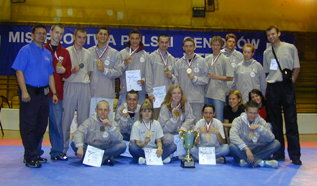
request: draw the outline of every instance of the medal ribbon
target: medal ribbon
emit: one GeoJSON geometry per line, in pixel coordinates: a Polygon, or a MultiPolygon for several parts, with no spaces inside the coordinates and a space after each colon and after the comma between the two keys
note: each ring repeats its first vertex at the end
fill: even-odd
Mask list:
{"type": "Polygon", "coordinates": [[[161,58],[163,63],[164,63],[165,67],[166,67],[168,63],[168,59],[165,60],[161,52],[159,50],[158,52],[161,58]]]}
{"type": "Polygon", "coordinates": [[[74,45],[74,49],[76,56],[76,57],[79,62],[79,65],[83,60],[83,59],[79,57],[79,55],[74,45]]]}
{"type": "MultiPolygon", "coordinates": [[[[54,55],[55,57],[58,61],[59,62],[63,62],[61,61],[60,61],[59,57],[61,56],[57,56],[57,53],[55,49],[54,55]]],[[[54,51],[50,43],[49,45],[52,51],[54,51]]]]}
{"type": "Polygon", "coordinates": [[[101,59],[106,52],[108,48],[109,44],[108,46],[108,41],[105,48],[102,52],[100,56],[97,51],[97,45],[95,50],[98,58],[100,61],[101,59]]]}
{"type": "Polygon", "coordinates": [[[139,48],[138,46],[136,49],[132,51],[132,47],[131,49],[130,47],[129,56],[132,56],[139,48]]]}
{"type": "Polygon", "coordinates": [[[210,128],[212,122],[210,121],[209,123],[205,122],[206,127],[206,131],[209,132],[209,128],[210,128]]]}
{"type": "Polygon", "coordinates": [[[148,131],[152,131],[151,130],[152,121],[150,121],[150,126],[149,129],[144,121],[143,119],[142,122],[148,131]]]}
{"type": "Polygon", "coordinates": [[[219,57],[221,53],[221,51],[216,57],[215,59],[213,54],[212,56],[212,60],[210,66],[213,66],[215,62],[216,62],[219,57]]]}
{"type": "Polygon", "coordinates": [[[196,56],[196,53],[191,60],[189,59],[186,60],[189,68],[191,67],[192,63],[194,60],[196,56]]]}

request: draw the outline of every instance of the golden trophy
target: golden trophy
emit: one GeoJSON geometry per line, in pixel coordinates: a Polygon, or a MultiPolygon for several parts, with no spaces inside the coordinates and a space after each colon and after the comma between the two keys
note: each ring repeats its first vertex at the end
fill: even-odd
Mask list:
{"type": "Polygon", "coordinates": [[[195,163],[193,158],[190,153],[191,149],[193,148],[195,143],[196,143],[199,136],[199,132],[194,130],[181,130],[180,129],[179,134],[183,143],[183,145],[187,153],[187,155],[182,159],[181,163],[181,167],[186,168],[195,168],[195,163]]]}

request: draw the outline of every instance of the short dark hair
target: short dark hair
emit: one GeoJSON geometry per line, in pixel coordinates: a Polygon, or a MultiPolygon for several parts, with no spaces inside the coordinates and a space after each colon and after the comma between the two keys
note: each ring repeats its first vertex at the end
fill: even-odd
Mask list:
{"type": "Polygon", "coordinates": [[[101,29],[100,27],[96,33],[97,34],[102,30],[106,30],[109,35],[110,33],[109,29],[105,27],[101,27],[101,29]]]}
{"type": "Polygon", "coordinates": [[[215,108],[214,105],[210,104],[205,104],[202,109],[202,114],[204,112],[205,108],[209,107],[213,109],[213,112],[215,112],[215,108]]]}
{"type": "Polygon", "coordinates": [[[129,36],[131,36],[131,34],[139,34],[140,38],[141,37],[141,33],[138,29],[134,29],[130,31],[129,36]]]}
{"type": "Polygon", "coordinates": [[[170,37],[166,34],[162,34],[158,36],[158,41],[159,41],[161,37],[165,37],[169,38],[170,37]]]}
{"type": "Polygon", "coordinates": [[[226,33],[225,39],[226,41],[230,39],[231,38],[235,39],[236,42],[237,38],[236,35],[232,33],[228,33],[227,35],[226,33]]]}
{"type": "Polygon", "coordinates": [[[260,105],[253,101],[249,101],[245,104],[245,108],[246,112],[249,108],[257,108],[259,110],[260,107],[258,106],[260,105]]]}
{"type": "Polygon", "coordinates": [[[194,39],[190,37],[188,37],[184,39],[182,45],[183,46],[186,44],[184,43],[188,41],[193,43],[195,47],[196,44],[194,39]]]}
{"type": "Polygon", "coordinates": [[[127,99],[129,94],[136,94],[139,100],[139,94],[137,90],[136,92],[133,88],[132,90],[128,91],[126,95],[126,99],[127,99]]]}
{"type": "Polygon", "coordinates": [[[74,35],[77,35],[78,32],[87,33],[87,31],[83,28],[76,28],[74,32],[74,35]]]}
{"type": "Polygon", "coordinates": [[[280,31],[280,30],[276,25],[273,25],[269,26],[266,30],[266,32],[271,30],[274,29],[277,31],[278,34],[280,31]]]}
{"type": "Polygon", "coordinates": [[[45,25],[41,24],[37,24],[33,26],[31,31],[34,35],[36,29],[38,28],[42,28],[46,30],[46,29],[45,25]]]}

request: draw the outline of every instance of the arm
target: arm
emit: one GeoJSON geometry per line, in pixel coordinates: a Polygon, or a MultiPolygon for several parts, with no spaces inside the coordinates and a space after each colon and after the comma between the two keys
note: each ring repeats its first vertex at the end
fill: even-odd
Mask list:
{"type": "Polygon", "coordinates": [[[240,149],[241,150],[242,150],[247,146],[244,141],[240,138],[239,131],[242,130],[241,127],[242,123],[243,125],[241,118],[239,117],[237,118],[232,122],[232,126],[230,130],[230,142],[233,144],[237,145],[240,149]]]}
{"type": "Polygon", "coordinates": [[[27,90],[24,76],[23,72],[19,70],[16,70],[17,81],[21,91],[21,98],[22,102],[28,102],[32,99],[31,98],[27,90]]]}
{"type": "Polygon", "coordinates": [[[115,121],[112,121],[112,125],[113,126],[109,127],[109,132],[111,137],[111,141],[115,143],[115,142],[119,142],[123,140],[123,137],[121,133],[120,134],[120,129],[118,125],[115,121]]]}
{"type": "Polygon", "coordinates": [[[294,68],[292,74],[292,82],[295,83],[298,77],[300,70],[300,68],[294,68]]]}
{"type": "Polygon", "coordinates": [[[181,129],[190,130],[193,126],[194,125],[195,117],[193,113],[192,109],[189,103],[187,102],[185,105],[185,119],[181,126],[181,129]]]}
{"type": "Polygon", "coordinates": [[[157,138],[159,139],[156,139],[157,151],[156,150],[157,157],[161,157],[163,153],[162,141],[161,138],[157,138]]]}
{"type": "Polygon", "coordinates": [[[70,56],[68,50],[64,50],[66,51],[65,56],[65,63],[63,65],[65,69],[65,73],[64,73],[60,75],[64,78],[67,78],[71,75],[72,71],[71,73],[72,69],[72,65],[70,56]]]}
{"type": "Polygon", "coordinates": [[[146,87],[146,92],[147,92],[149,96],[153,96],[153,75],[152,68],[155,58],[154,54],[151,54],[149,58],[149,60],[146,64],[145,71],[146,87]]]}
{"type": "Polygon", "coordinates": [[[179,116],[178,118],[172,117],[172,115],[168,109],[166,105],[162,105],[159,115],[159,121],[164,132],[165,133],[176,133],[177,131],[178,126],[180,126],[180,121],[181,123],[179,116]]]}
{"type": "Polygon", "coordinates": [[[49,77],[49,86],[52,92],[53,96],[52,98],[53,104],[57,104],[58,102],[58,100],[56,92],[55,83],[54,77],[55,76],[51,75],[49,77]]]}
{"type": "Polygon", "coordinates": [[[119,77],[123,74],[122,73],[120,69],[120,62],[121,60],[120,55],[116,50],[115,55],[114,53],[112,57],[114,61],[114,65],[113,68],[104,68],[104,75],[107,77],[114,79],[119,77]]]}

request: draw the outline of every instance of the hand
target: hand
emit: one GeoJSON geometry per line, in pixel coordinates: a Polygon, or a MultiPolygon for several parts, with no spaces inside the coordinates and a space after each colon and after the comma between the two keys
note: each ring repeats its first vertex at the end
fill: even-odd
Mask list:
{"type": "Polygon", "coordinates": [[[53,104],[57,104],[58,102],[58,98],[56,94],[53,94],[52,101],[53,104]]]}
{"type": "Polygon", "coordinates": [[[259,127],[261,126],[258,124],[253,124],[250,126],[250,130],[254,131],[255,130],[259,127]]]}
{"type": "Polygon", "coordinates": [[[208,76],[209,78],[217,80],[217,76],[213,73],[208,73],[208,76]]]}
{"type": "Polygon", "coordinates": [[[83,158],[84,152],[83,147],[78,147],[76,154],[78,156],[76,157],[83,158]]]}
{"type": "Polygon", "coordinates": [[[247,146],[245,150],[246,151],[247,159],[248,163],[252,164],[254,162],[254,158],[253,154],[249,148],[247,146]]]}
{"type": "Polygon", "coordinates": [[[145,137],[144,142],[144,146],[146,146],[151,140],[151,138],[149,137],[145,137]]]}
{"type": "Polygon", "coordinates": [[[65,73],[66,69],[62,66],[56,66],[56,73],[61,74],[65,73]]]}
{"type": "Polygon", "coordinates": [[[124,60],[124,64],[127,65],[131,62],[132,62],[132,57],[131,56],[127,56],[124,60]]]}
{"type": "Polygon", "coordinates": [[[112,126],[109,120],[105,118],[105,119],[100,118],[100,122],[101,121],[103,125],[108,126],[112,127],[110,126],[112,126]]]}
{"type": "Polygon", "coordinates": [[[190,80],[194,79],[194,77],[195,77],[193,73],[189,73],[191,74],[188,74],[188,76],[190,80]]]}
{"type": "Polygon", "coordinates": [[[151,102],[155,102],[155,98],[152,94],[152,96],[149,96],[149,98],[151,102]]]}
{"type": "Polygon", "coordinates": [[[98,63],[97,65],[97,69],[100,71],[104,72],[104,64],[102,63],[98,63]]]}
{"type": "Polygon", "coordinates": [[[158,148],[156,152],[157,157],[161,157],[163,153],[163,150],[160,148],[158,148]]]}
{"type": "Polygon", "coordinates": [[[80,67],[79,66],[75,66],[72,70],[72,73],[77,73],[80,69],[80,67]]]}
{"type": "Polygon", "coordinates": [[[21,97],[22,101],[23,102],[30,102],[31,98],[27,91],[26,92],[22,92],[22,99],[21,97]]]}
{"type": "Polygon", "coordinates": [[[146,84],[145,83],[145,81],[143,80],[139,80],[138,79],[137,84],[142,85],[146,84]]]}
{"type": "Polygon", "coordinates": [[[127,118],[129,114],[128,115],[128,111],[127,113],[123,113],[123,111],[125,108],[126,107],[122,107],[120,111],[122,116],[125,118],[127,118]]]}
{"type": "Polygon", "coordinates": [[[166,71],[168,72],[165,72],[166,77],[168,77],[170,79],[173,77],[171,72],[170,71],[166,71]]]}
{"type": "Polygon", "coordinates": [[[210,126],[209,129],[209,131],[215,134],[218,134],[220,132],[214,127],[210,126]]]}

